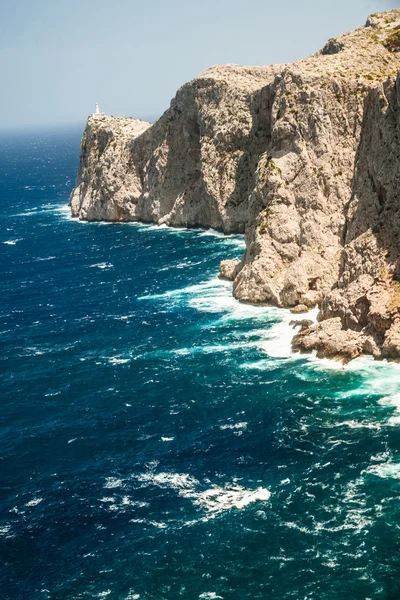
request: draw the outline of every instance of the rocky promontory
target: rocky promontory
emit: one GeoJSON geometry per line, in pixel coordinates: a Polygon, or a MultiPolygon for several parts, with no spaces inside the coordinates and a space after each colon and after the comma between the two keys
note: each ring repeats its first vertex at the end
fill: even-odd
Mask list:
{"type": "Polygon", "coordinates": [[[231,65],[213,67],[179,89],[169,108],[154,125],[133,119],[90,116],[81,143],[81,162],[76,187],[71,196],[72,215],[84,220],[130,221],[139,220],[180,227],[212,227],[228,233],[246,232],[246,251],[241,261],[221,263],[221,276],[233,280],[233,293],[238,300],[254,303],[271,303],[283,307],[320,308],[319,324],[305,327],[294,338],[294,348],[300,351],[316,350],[319,355],[349,359],[364,353],[391,358],[400,357],[400,271],[398,238],[400,233],[399,167],[400,101],[400,9],[370,16],[365,26],[326,43],[318,53],[289,65],[246,67],[231,65]]]}

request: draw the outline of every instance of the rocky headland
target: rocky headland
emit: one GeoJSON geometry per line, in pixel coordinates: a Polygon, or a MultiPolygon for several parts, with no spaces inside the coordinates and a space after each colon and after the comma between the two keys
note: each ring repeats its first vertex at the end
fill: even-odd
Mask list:
{"type": "Polygon", "coordinates": [[[179,227],[211,227],[228,233],[245,232],[246,250],[241,261],[223,261],[220,276],[232,280],[234,296],[243,302],[273,304],[301,313],[317,305],[321,308],[316,326],[305,319],[292,344],[299,351],[317,350],[318,355],[347,360],[368,353],[377,358],[400,359],[400,74],[400,9],[369,16],[365,26],[328,42],[318,53],[292,64],[252,67],[229,65],[213,67],[179,89],[167,112],[153,125],[129,118],[89,117],[81,145],[81,158],[76,187],[71,195],[72,215],[82,220],[145,221],[179,227]]]}

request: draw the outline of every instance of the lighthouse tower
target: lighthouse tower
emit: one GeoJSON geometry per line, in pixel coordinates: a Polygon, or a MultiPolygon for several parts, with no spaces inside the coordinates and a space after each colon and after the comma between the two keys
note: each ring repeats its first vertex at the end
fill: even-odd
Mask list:
{"type": "Polygon", "coordinates": [[[95,105],[95,111],[96,112],[92,113],[92,117],[101,117],[105,116],[104,113],[100,112],[99,106],[97,102],[95,105]]]}

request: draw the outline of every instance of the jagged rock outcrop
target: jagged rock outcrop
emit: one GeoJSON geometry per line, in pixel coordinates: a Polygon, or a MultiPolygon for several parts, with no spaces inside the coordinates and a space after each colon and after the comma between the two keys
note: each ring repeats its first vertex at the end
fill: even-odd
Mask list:
{"type": "Polygon", "coordinates": [[[234,281],[238,272],[240,271],[241,265],[241,260],[225,260],[220,263],[220,269],[219,278],[228,280],[229,281],[234,281]]]}
{"type": "Polygon", "coordinates": [[[396,200],[399,176],[398,125],[400,97],[397,73],[400,68],[400,9],[370,16],[365,26],[326,43],[322,50],[309,58],[291,64],[262,67],[216,66],[182,87],[163,116],[153,126],[133,119],[90,117],[83,137],[77,186],[71,197],[72,215],[87,220],[141,220],[187,227],[212,227],[228,233],[246,231],[246,250],[241,262],[223,261],[220,276],[233,280],[233,294],[240,300],[253,303],[270,303],[291,308],[321,306],[320,324],[303,329],[296,337],[295,348],[301,351],[317,350],[319,354],[352,358],[365,351],[377,356],[397,357],[400,349],[400,291],[397,242],[400,202],[396,200]]]}
{"type": "Polygon", "coordinates": [[[369,349],[367,345],[367,337],[352,330],[343,330],[340,318],[331,318],[316,325],[309,325],[302,328],[300,332],[295,335],[292,341],[292,347],[294,351],[309,352],[316,349],[318,358],[327,358],[339,360],[346,362],[358,356],[369,349]]]}

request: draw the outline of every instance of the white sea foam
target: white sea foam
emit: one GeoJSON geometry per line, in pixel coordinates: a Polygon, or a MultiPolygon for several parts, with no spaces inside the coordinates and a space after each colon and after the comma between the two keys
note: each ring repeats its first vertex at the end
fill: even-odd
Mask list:
{"type": "MultiPolygon", "coordinates": [[[[288,310],[270,306],[260,306],[241,303],[232,296],[232,283],[216,277],[210,280],[197,284],[159,294],[140,297],[139,300],[150,300],[167,301],[169,308],[178,309],[185,304],[200,312],[214,313],[219,316],[213,324],[214,327],[245,321],[257,322],[258,327],[249,331],[241,333],[236,341],[228,340],[222,344],[195,346],[168,351],[181,355],[187,355],[199,353],[224,353],[243,348],[257,347],[269,357],[281,360],[305,360],[304,356],[292,352],[291,344],[295,331],[289,323],[297,318],[288,310]]],[[[243,368],[271,369],[271,360],[254,363],[244,363],[243,368]]],[[[315,309],[306,314],[308,319],[315,321],[319,310],[315,309]]],[[[308,356],[310,361],[316,360],[312,356],[308,356]]]]}
{"type": "Polygon", "coordinates": [[[350,429],[381,429],[381,425],[378,423],[367,421],[357,421],[353,419],[354,420],[350,420],[341,422],[335,422],[334,426],[337,427],[347,427],[350,429]]]}
{"type": "Polygon", "coordinates": [[[265,502],[269,500],[271,493],[265,488],[260,487],[254,490],[250,490],[236,484],[223,486],[214,486],[202,492],[189,492],[180,494],[193,499],[194,504],[198,505],[210,513],[218,514],[222,512],[234,508],[241,510],[254,502],[259,501],[265,502]]]}
{"type": "Polygon", "coordinates": [[[122,358],[112,357],[108,359],[108,362],[111,364],[117,365],[115,364],[125,364],[129,362],[130,362],[131,359],[129,358],[122,358]]]}
{"type": "Polygon", "coordinates": [[[90,264],[90,268],[94,268],[107,269],[113,268],[113,264],[106,262],[102,262],[104,263],[99,263],[91,265],[90,264]]]}
{"type": "Polygon", "coordinates": [[[223,486],[213,485],[206,490],[202,489],[199,481],[187,474],[169,473],[146,473],[134,477],[144,486],[153,485],[161,488],[172,489],[178,492],[180,496],[191,500],[193,504],[201,508],[211,515],[215,516],[224,511],[235,508],[240,510],[257,501],[265,502],[270,499],[271,494],[266,488],[260,487],[253,489],[247,489],[235,482],[223,486]]]}
{"type": "Polygon", "coordinates": [[[54,256],[50,256],[48,257],[40,257],[33,260],[36,262],[41,262],[48,261],[56,259],[56,257],[54,256]]]}
{"type": "MultiPolygon", "coordinates": [[[[187,474],[164,472],[159,473],[150,472],[131,476],[129,481],[135,480],[142,487],[154,486],[163,489],[172,489],[180,496],[191,500],[193,504],[207,513],[211,519],[225,511],[233,509],[241,510],[256,502],[267,502],[272,494],[266,488],[260,487],[249,489],[242,486],[235,480],[224,485],[212,485],[206,489],[197,479],[187,474]]],[[[100,500],[104,503],[108,503],[108,510],[113,511],[120,510],[127,506],[145,506],[147,503],[140,503],[130,500],[129,496],[125,496],[118,503],[114,497],[105,497],[100,500]]],[[[103,488],[110,489],[125,488],[128,482],[114,477],[108,477],[103,488]]]]}
{"type": "Polygon", "coordinates": [[[160,529],[165,529],[169,526],[167,524],[162,522],[150,521],[149,524],[160,529]]]}
{"type": "Polygon", "coordinates": [[[106,510],[112,512],[126,512],[127,509],[138,508],[145,508],[149,506],[148,502],[144,502],[131,499],[129,496],[125,495],[121,498],[111,497],[104,497],[98,500],[102,503],[106,505],[106,510]]]}
{"type": "Polygon", "coordinates": [[[235,321],[246,319],[265,319],[272,316],[271,310],[267,307],[255,306],[238,302],[232,295],[232,283],[216,278],[199,285],[185,288],[181,291],[189,306],[201,312],[223,313],[220,318],[220,322],[235,321]]]}
{"type": "Polygon", "coordinates": [[[170,307],[179,308],[183,303],[201,312],[216,313],[220,313],[219,320],[216,324],[224,324],[227,322],[249,319],[254,320],[273,321],[279,319],[283,311],[272,307],[255,306],[247,304],[241,303],[234,298],[232,294],[232,284],[229,282],[216,277],[205,282],[170,291],[160,294],[144,296],[140,297],[139,300],[165,300],[170,307]]]}
{"type": "Polygon", "coordinates": [[[209,228],[209,229],[201,231],[200,235],[203,236],[212,236],[222,238],[226,237],[224,233],[216,230],[212,228],[209,228]]]}
{"type": "MultiPolygon", "coordinates": [[[[137,299],[142,300],[158,300],[175,301],[180,302],[184,299],[188,300],[192,297],[196,299],[203,296],[208,296],[212,298],[219,295],[224,289],[231,289],[231,283],[215,278],[210,280],[202,283],[168,291],[160,294],[142,296],[137,299]]],[[[228,297],[228,294],[223,294],[227,297],[228,297]]]]}
{"type": "MultiPolygon", "coordinates": [[[[388,395],[388,397],[381,400],[381,404],[393,407],[397,409],[387,423],[394,425],[400,424],[400,364],[383,361],[377,361],[370,357],[360,357],[346,364],[339,361],[316,358],[316,352],[304,355],[292,352],[291,344],[295,331],[289,323],[293,320],[297,320],[295,315],[284,309],[271,309],[277,311],[272,314],[280,321],[265,331],[264,338],[257,343],[258,347],[262,350],[271,358],[295,361],[302,360],[305,364],[305,369],[298,373],[298,377],[307,380],[312,380],[319,377],[319,373],[332,372],[354,373],[362,376],[362,380],[356,388],[338,391],[340,398],[344,399],[352,397],[356,394],[375,395],[388,395]]],[[[244,363],[243,367],[269,370],[280,365],[267,360],[254,363],[244,363]]],[[[309,312],[305,318],[316,321],[318,313],[317,308],[309,312]]],[[[350,427],[358,426],[354,423],[347,423],[350,427]]],[[[363,422],[360,426],[365,427],[363,422]]]]}
{"type": "Polygon", "coordinates": [[[108,477],[104,486],[104,488],[109,489],[111,489],[123,487],[124,483],[124,480],[114,477],[108,477]]]}
{"type": "Polygon", "coordinates": [[[223,430],[244,430],[247,428],[248,424],[247,422],[239,422],[241,423],[220,425],[220,429],[223,430]]]}
{"type": "MultiPolygon", "coordinates": [[[[280,317],[280,322],[277,323],[270,328],[267,334],[267,339],[259,344],[259,346],[269,357],[276,358],[299,358],[299,354],[292,353],[292,339],[295,334],[295,330],[290,324],[291,321],[298,320],[288,309],[275,309],[275,313],[277,317],[280,317]]],[[[318,308],[308,312],[305,318],[306,318],[315,322],[318,314],[318,308]]]]}
{"type": "Polygon", "coordinates": [[[198,236],[205,237],[214,237],[225,242],[230,245],[234,245],[244,250],[245,248],[245,242],[244,235],[238,234],[231,235],[227,235],[214,229],[211,228],[207,230],[201,230],[198,236]]]}
{"type": "Polygon", "coordinates": [[[272,326],[268,332],[268,339],[265,340],[259,343],[259,347],[270,357],[275,358],[290,358],[293,354],[291,344],[294,333],[293,327],[289,326],[289,322],[292,318],[292,315],[286,313],[282,313],[282,321],[272,326]]]}
{"type": "Polygon", "coordinates": [[[62,215],[63,217],[68,219],[72,218],[71,215],[71,209],[69,205],[68,204],[64,204],[62,205],[58,205],[51,209],[54,213],[62,215]]]}
{"type": "MultiPolygon", "coordinates": [[[[400,425],[400,393],[382,398],[379,402],[380,405],[394,409],[390,418],[388,419],[387,424],[394,426],[400,425]]],[[[397,386],[400,387],[400,382],[397,386]]]]}
{"type": "Polygon", "coordinates": [[[132,221],[127,223],[129,226],[136,226],[138,230],[147,231],[161,231],[181,235],[196,235],[200,237],[214,237],[228,244],[234,244],[234,245],[244,249],[245,245],[244,235],[240,234],[228,234],[228,235],[211,228],[206,230],[201,228],[190,228],[172,227],[165,224],[160,224],[162,225],[145,223],[138,221],[132,221]]]}
{"type": "Polygon", "coordinates": [[[30,501],[25,504],[25,506],[29,507],[33,507],[37,505],[43,501],[43,498],[35,497],[37,498],[34,498],[30,501]]]}
{"type": "Polygon", "coordinates": [[[13,216],[16,217],[26,217],[33,216],[41,213],[40,212],[37,207],[32,207],[32,208],[25,211],[21,213],[14,214],[13,216]]]}
{"type": "Polygon", "coordinates": [[[24,356],[39,356],[45,354],[45,350],[41,350],[35,347],[28,347],[24,349],[24,356]]]}
{"type": "Polygon", "coordinates": [[[140,598],[140,594],[135,593],[134,591],[130,591],[128,594],[128,596],[126,596],[124,600],[139,600],[140,598]]]}
{"type": "MultiPolygon", "coordinates": [[[[139,221],[116,222],[106,221],[97,221],[93,222],[87,221],[82,221],[77,218],[71,216],[71,209],[68,203],[51,209],[54,212],[58,212],[69,220],[77,221],[81,224],[100,226],[101,225],[114,225],[135,227],[140,232],[153,231],[155,232],[160,231],[180,235],[192,235],[212,237],[217,238],[227,244],[236,246],[243,249],[245,248],[245,240],[243,234],[225,234],[216,230],[211,228],[206,230],[202,228],[194,228],[172,227],[165,224],[147,223],[139,221]]],[[[28,214],[36,214],[40,211],[33,210],[28,214]]],[[[28,216],[27,212],[15,216],[28,216]]]]}
{"type": "Polygon", "coordinates": [[[3,536],[9,533],[11,529],[11,525],[9,524],[4,525],[0,526],[0,536],[3,536]]]}
{"type": "Polygon", "coordinates": [[[161,473],[148,473],[137,475],[135,478],[146,486],[150,484],[162,488],[169,488],[177,490],[186,489],[191,489],[200,483],[196,479],[186,474],[181,474],[165,472],[161,473]]]}
{"type": "Polygon", "coordinates": [[[27,217],[36,216],[42,214],[51,214],[51,213],[63,215],[63,217],[71,218],[71,210],[68,204],[56,204],[49,203],[41,205],[40,207],[32,207],[21,213],[16,214],[12,216],[19,217],[27,217]]]}
{"type": "MultiPolygon", "coordinates": [[[[359,396],[376,400],[379,405],[387,409],[387,417],[378,421],[377,419],[365,420],[358,422],[353,420],[347,421],[341,424],[354,428],[358,427],[362,428],[379,429],[385,426],[395,427],[400,425],[400,365],[383,361],[374,361],[372,357],[355,359],[344,368],[345,373],[353,373],[358,375],[356,382],[358,383],[350,389],[341,390],[335,395],[341,400],[345,400],[359,396]]],[[[316,366],[313,368],[317,369],[320,367],[316,366]]]]}
{"type": "MultiPolygon", "coordinates": [[[[193,354],[197,352],[226,352],[246,347],[257,347],[269,357],[283,359],[291,358],[297,360],[304,357],[291,351],[291,342],[295,332],[289,323],[295,319],[294,315],[288,310],[270,306],[260,306],[241,303],[232,296],[232,283],[215,278],[208,281],[161,294],[140,297],[139,300],[166,300],[170,307],[179,308],[183,303],[201,312],[218,313],[218,318],[213,325],[217,326],[235,322],[248,320],[259,324],[258,328],[242,334],[238,342],[228,341],[222,344],[178,349],[174,351],[181,355],[193,354]],[[260,324],[265,324],[265,328],[260,329],[260,324]]],[[[270,368],[269,364],[252,364],[241,365],[248,368],[270,368]]],[[[307,314],[307,318],[315,321],[319,309],[315,309],[307,314]]]]}
{"type": "Polygon", "coordinates": [[[389,461],[381,464],[372,465],[365,470],[364,473],[372,474],[384,479],[400,479],[400,463],[389,461]]]}
{"type": "Polygon", "coordinates": [[[162,354],[173,354],[185,356],[188,355],[200,354],[204,353],[205,354],[224,353],[234,351],[243,348],[248,348],[252,346],[257,346],[256,342],[250,343],[245,341],[241,342],[235,342],[212,345],[193,346],[189,348],[183,348],[172,350],[169,352],[162,352],[162,354]]]}
{"type": "MultiPolygon", "coordinates": [[[[399,393],[399,366],[383,362],[377,363],[373,359],[365,358],[356,359],[347,365],[327,359],[317,359],[315,354],[303,355],[292,352],[291,343],[295,331],[289,323],[298,318],[287,310],[274,307],[249,305],[238,302],[232,295],[232,283],[216,278],[193,285],[159,294],[139,297],[143,301],[165,301],[170,309],[179,309],[185,304],[198,311],[216,314],[215,327],[246,320],[257,322],[258,327],[249,332],[244,332],[235,340],[229,339],[224,343],[168,350],[166,354],[186,355],[198,353],[224,353],[247,347],[257,347],[267,355],[268,359],[242,365],[246,368],[269,370],[281,365],[283,361],[303,361],[305,368],[297,375],[307,380],[318,377],[318,373],[329,371],[338,371],[360,373],[363,377],[363,382],[358,388],[340,392],[341,398],[351,397],[356,393],[372,393],[387,396],[399,393]]],[[[170,228],[166,226],[150,225],[139,223],[129,223],[141,229],[148,230],[167,229],[174,233],[183,234],[187,233],[224,239],[224,243],[244,244],[244,238],[240,236],[226,236],[213,230],[189,230],[170,228]]],[[[113,364],[128,362],[129,358],[123,357],[114,357],[109,361],[113,364]]],[[[306,314],[305,318],[315,321],[319,309],[315,309],[306,314]]],[[[106,268],[113,267],[110,263],[99,263],[91,267],[106,268]]],[[[400,409],[398,414],[393,415],[389,423],[394,424],[400,415],[400,409]]],[[[354,423],[348,425],[356,427],[354,423]]]]}

